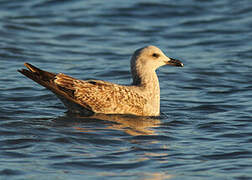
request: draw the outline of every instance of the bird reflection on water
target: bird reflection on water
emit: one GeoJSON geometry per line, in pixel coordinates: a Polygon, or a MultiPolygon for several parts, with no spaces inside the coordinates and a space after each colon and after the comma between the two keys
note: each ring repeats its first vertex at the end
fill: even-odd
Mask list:
{"type": "Polygon", "coordinates": [[[154,129],[155,127],[159,127],[160,123],[160,119],[156,117],[144,117],[129,115],[115,115],[97,114],[90,116],[82,116],[77,114],[67,113],[65,114],[67,115],[59,117],[53,120],[58,122],[60,121],[65,123],[69,122],[69,124],[73,124],[74,122],[75,129],[82,132],[89,132],[93,131],[92,129],[88,128],[82,127],[81,123],[93,122],[98,120],[98,121],[102,120],[103,121],[111,122],[113,123],[108,123],[106,128],[104,129],[110,129],[119,130],[133,136],[144,135],[154,135],[156,134],[154,129]],[[80,127],[77,126],[80,125],[80,127]]]}

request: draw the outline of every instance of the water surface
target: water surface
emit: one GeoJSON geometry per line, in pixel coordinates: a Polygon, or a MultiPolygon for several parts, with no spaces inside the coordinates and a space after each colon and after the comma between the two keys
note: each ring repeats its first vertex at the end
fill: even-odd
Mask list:
{"type": "Polygon", "coordinates": [[[252,93],[252,60],[252,5],[251,1],[218,0],[208,1],[199,0],[161,1],[142,0],[138,1],[104,1],[94,0],[89,2],[78,0],[71,1],[63,0],[22,0],[1,0],[0,5],[0,75],[0,179],[52,179],[248,179],[252,179],[252,93]],[[29,62],[49,71],[66,73],[77,78],[84,79],[92,78],[106,80],[116,83],[130,83],[129,60],[134,50],[149,44],[159,46],[168,56],[180,59],[186,65],[182,68],[164,66],[158,70],[161,89],[161,116],[157,118],[150,118],[126,116],[96,116],[87,118],[65,113],[65,108],[52,93],[19,74],[16,70],[22,67],[24,62],[29,62]]]}

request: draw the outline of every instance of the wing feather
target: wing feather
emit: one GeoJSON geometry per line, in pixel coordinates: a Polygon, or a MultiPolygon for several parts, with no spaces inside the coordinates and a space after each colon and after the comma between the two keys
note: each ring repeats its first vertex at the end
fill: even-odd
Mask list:
{"type": "Polygon", "coordinates": [[[124,86],[103,81],[98,80],[84,81],[75,81],[75,96],[78,101],[87,103],[91,107],[94,112],[110,114],[110,113],[115,114],[143,114],[144,105],[148,102],[145,98],[138,93],[129,88],[129,86],[124,86]]]}
{"type": "Polygon", "coordinates": [[[30,64],[26,63],[25,65],[29,70],[22,69],[18,71],[43,86],[47,88],[57,95],[69,110],[73,111],[77,110],[79,113],[83,107],[87,114],[95,113],[116,114],[131,114],[142,115],[144,114],[143,110],[147,102],[146,98],[141,95],[137,91],[133,90],[131,86],[126,86],[115,84],[109,82],[98,80],[79,80],[67,75],[62,73],[56,74],[44,71],[30,64]]]}
{"type": "Polygon", "coordinates": [[[92,111],[97,113],[116,114],[143,114],[144,105],[148,102],[145,98],[138,93],[134,91],[128,86],[124,86],[104,81],[98,80],[79,80],[71,77],[61,73],[56,76],[55,82],[58,86],[74,91],[74,98],[80,104],[84,104],[91,108],[92,111]]]}

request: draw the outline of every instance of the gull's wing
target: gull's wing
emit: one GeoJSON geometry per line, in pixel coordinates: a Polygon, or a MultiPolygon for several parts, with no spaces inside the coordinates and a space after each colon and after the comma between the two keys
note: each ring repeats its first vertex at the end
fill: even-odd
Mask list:
{"type": "Polygon", "coordinates": [[[57,97],[61,99],[64,104],[69,108],[68,106],[70,105],[76,108],[80,109],[80,107],[86,108],[85,109],[87,114],[92,114],[92,112],[91,108],[83,103],[81,105],[75,98],[74,93],[71,89],[62,87],[57,85],[54,81],[56,80],[57,74],[45,71],[38,68],[28,63],[23,64],[29,69],[24,69],[18,70],[18,71],[27,77],[31,79],[41,85],[52,91],[53,93],[57,95],[57,97]]]}
{"type": "Polygon", "coordinates": [[[64,74],[57,74],[55,82],[58,86],[66,88],[73,91],[75,100],[81,104],[83,103],[83,106],[88,105],[92,111],[97,113],[114,114],[136,114],[140,115],[143,114],[144,105],[146,104],[147,100],[142,96],[138,93],[134,91],[128,86],[124,86],[103,81],[99,80],[78,80],[68,76],[64,74]]]}
{"type": "Polygon", "coordinates": [[[61,73],[57,74],[52,73],[41,70],[31,65],[32,64],[25,63],[25,66],[30,70],[23,69],[18,71],[19,72],[55,93],[62,101],[70,111],[75,111],[76,108],[84,108],[89,114],[93,112],[97,113],[114,114],[131,114],[142,115],[143,113],[144,105],[146,104],[147,100],[138,93],[134,91],[128,86],[124,86],[98,80],[91,80],[85,81],[76,79],[61,73]]]}

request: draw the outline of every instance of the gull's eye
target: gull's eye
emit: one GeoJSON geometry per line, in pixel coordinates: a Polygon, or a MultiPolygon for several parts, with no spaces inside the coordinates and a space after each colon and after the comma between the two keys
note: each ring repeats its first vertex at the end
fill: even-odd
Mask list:
{"type": "Polygon", "coordinates": [[[152,57],[158,58],[160,55],[156,53],[154,53],[153,52],[152,57]]]}

